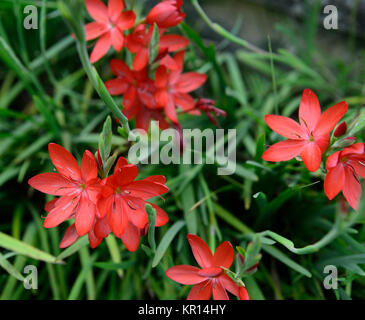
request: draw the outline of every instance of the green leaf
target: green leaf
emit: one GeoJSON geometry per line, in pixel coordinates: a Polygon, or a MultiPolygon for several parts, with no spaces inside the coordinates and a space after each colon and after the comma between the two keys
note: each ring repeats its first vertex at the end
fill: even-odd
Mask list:
{"type": "Polygon", "coordinates": [[[263,245],[262,247],[264,251],[265,251],[272,256],[281,262],[294,270],[299,273],[307,277],[312,277],[312,275],[308,270],[297,263],[291,259],[289,257],[273,246],[263,245]]]}
{"type": "Polygon", "coordinates": [[[64,263],[61,259],[58,260],[53,256],[30,245],[12,237],[4,233],[0,232],[0,246],[8,250],[13,251],[37,260],[40,260],[51,263],[64,263]]]}
{"type": "Polygon", "coordinates": [[[103,127],[102,133],[100,134],[99,141],[99,150],[103,165],[104,169],[105,169],[106,163],[111,151],[112,143],[112,123],[111,118],[112,117],[108,116],[105,121],[103,127]]]}
{"type": "Polygon", "coordinates": [[[148,217],[149,228],[148,233],[148,241],[153,252],[157,251],[156,250],[155,233],[156,211],[152,206],[152,205],[147,203],[145,207],[148,217]]]}
{"type": "MultiPolygon", "coordinates": [[[[106,241],[112,260],[115,264],[120,264],[122,260],[120,248],[119,247],[116,239],[114,235],[112,234],[110,234],[106,239],[106,241]]],[[[120,269],[118,270],[117,271],[119,276],[122,277],[123,275],[123,271],[124,270],[120,269]]]]}
{"type": "Polygon", "coordinates": [[[89,243],[88,238],[86,235],[78,240],[73,244],[60,253],[57,257],[57,261],[63,260],[64,259],[70,256],[75,253],[82,247],[88,244],[89,243]]]}
{"type": "Polygon", "coordinates": [[[161,241],[156,250],[156,252],[152,262],[152,266],[153,268],[157,266],[164,255],[167,249],[172,241],[175,237],[176,235],[185,224],[185,222],[180,220],[180,221],[175,222],[169,229],[163,237],[161,241]]]}
{"type": "Polygon", "coordinates": [[[128,260],[130,261],[119,262],[121,263],[109,262],[94,262],[94,266],[98,268],[106,270],[117,271],[122,269],[126,269],[132,266],[136,263],[136,260],[128,260]]]}
{"type": "Polygon", "coordinates": [[[22,274],[10,263],[9,262],[5,256],[0,253],[0,266],[5,269],[8,273],[17,279],[21,281],[24,281],[24,278],[22,274]]]}
{"type": "Polygon", "coordinates": [[[149,46],[149,64],[152,65],[158,54],[159,48],[158,46],[159,42],[159,29],[155,22],[153,26],[150,26],[150,28],[153,28],[153,31],[151,40],[149,46]]]}

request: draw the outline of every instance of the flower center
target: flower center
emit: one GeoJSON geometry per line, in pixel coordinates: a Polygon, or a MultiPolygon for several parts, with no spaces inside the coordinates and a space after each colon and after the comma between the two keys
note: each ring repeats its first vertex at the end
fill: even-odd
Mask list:
{"type": "Polygon", "coordinates": [[[84,190],[86,186],[85,183],[83,183],[78,186],[83,190],[84,190]]]}
{"type": "Polygon", "coordinates": [[[122,191],[118,186],[115,191],[116,194],[121,194],[122,192],[122,191]]]}

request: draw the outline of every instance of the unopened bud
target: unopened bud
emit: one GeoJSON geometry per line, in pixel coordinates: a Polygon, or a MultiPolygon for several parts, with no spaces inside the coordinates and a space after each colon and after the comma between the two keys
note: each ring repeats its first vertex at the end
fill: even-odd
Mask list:
{"type": "Polygon", "coordinates": [[[259,262],[258,262],[246,270],[246,272],[250,272],[255,270],[255,268],[256,270],[259,264],[259,262]]]}
{"type": "Polygon", "coordinates": [[[345,121],[343,122],[335,129],[334,134],[335,137],[340,137],[344,135],[346,133],[347,129],[347,125],[345,121]]]}
{"type": "Polygon", "coordinates": [[[238,257],[241,264],[243,264],[245,260],[243,256],[240,254],[238,254],[238,257]]]}

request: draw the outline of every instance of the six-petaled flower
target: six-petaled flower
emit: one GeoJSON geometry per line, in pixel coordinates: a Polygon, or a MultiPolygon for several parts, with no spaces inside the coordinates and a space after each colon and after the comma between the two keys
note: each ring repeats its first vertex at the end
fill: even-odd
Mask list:
{"type": "Polygon", "coordinates": [[[188,233],[187,238],[191,247],[194,256],[200,268],[188,265],[179,265],[169,268],[166,272],[167,277],[179,283],[187,285],[194,285],[188,296],[188,300],[209,300],[212,295],[215,300],[229,300],[227,290],[238,297],[248,300],[248,295],[244,293],[245,289],[241,289],[228,275],[226,275],[223,268],[229,269],[233,263],[234,257],[234,253],[232,245],[227,241],[223,242],[215,251],[213,255],[207,244],[199,237],[188,233]]]}
{"type": "Polygon", "coordinates": [[[359,204],[362,192],[361,184],[358,176],[365,178],[365,143],[356,143],[340,151],[338,151],[329,156],[326,163],[326,168],[328,171],[325,178],[324,187],[325,193],[330,200],[331,200],[342,191],[345,198],[351,207],[356,210],[359,208],[359,204]]]}
{"type": "Polygon", "coordinates": [[[124,11],[125,5],[123,0],[108,0],[108,7],[100,0],[85,0],[86,8],[89,14],[95,21],[87,24],[85,27],[86,35],[86,40],[92,40],[98,38],[90,57],[90,62],[94,63],[104,56],[108,51],[111,46],[113,46],[115,50],[119,52],[123,48],[124,42],[124,36],[123,31],[127,30],[133,27],[135,23],[136,17],[135,13],[130,10],[124,11]]]}
{"type": "Polygon", "coordinates": [[[321,114],[321,110],[319,102],[315,94],[310,89],[305,89],[302,96],[299,109],[299,124],[293,120],[284,116],[274,115],[266,115],[265,120],[267,124],[272,130],[289,139],[275,144],[265,151],[261,158],[267,161],[277,162],[280,161],[287,161],[299,155],[302,159],[307,169],[313,172],[318,170],[321,164],[322,154],[329,146],[330,138],[330,133],[334,128],[340,119],[344,116],[348,109],[347,103],[343,101],[329,108],[321,114]]]}

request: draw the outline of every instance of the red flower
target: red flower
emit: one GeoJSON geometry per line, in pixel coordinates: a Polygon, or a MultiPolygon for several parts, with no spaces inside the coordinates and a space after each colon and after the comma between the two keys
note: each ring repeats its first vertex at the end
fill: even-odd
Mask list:
{"type": "MultiPolygon", "coordinates": [[[[154,27],[155,26],[151,26],[147,29],[145,24],[142,24],[135,28],[134,32],[126,37],[126,46],[129,50],[131,52],[135,54],[133,61],[133,70],[139,71],[143,69],[147,66],[149,59],[149,53],[150,45],[152,38],[154,27]]],[[[172,34],[166,35],[162,35],[162,32],[160,32],[158,47],[159,58],[161,58],[160,64],[164,65],[167,67],[178,68],[174,64],[174,60],[169,56],[167,56],[167,53],[177,51],[184,48],[189,44],[189,40],[181,36],[172,34]]]]}
{"type": "Polygon", "coordinates": [[[360,182],[358,176],[365,178],[365,144],[361,143],[357,143],[348,147],[341,151],[337,151],[327,158],[326,168],[328,171],[324,183],[324,187],[325,193],[330,200],[331,200],[341,191],[349,204],[353,209],[358,210],[360,200],[362,192],[360,182]]]}
{"type": "Polygon", "coordinates": [[[93,225],[96,212],[96,197],[100,187],[100,181],[97,177],[97,163],[92,153],[86,150],[82,159],[80,169],[75,158],[64,148],[51,142],[48,147],[51,160],[59,173],[42,173],[32,178],[27,182],[34,188],[45,193],[61,197],[53,200],[47,203],[45,208],[49,213],[45,219],[44,224],[45,229],[55,227],[66,220],[75,217],[75,227],[78,235],[82,236],[88,233],[93,225]]]}
{"type": "Polygon", "coordinates": [[[206,75],[194,72],[182,73],[185,52],[180,52],[175,55],[174,60],[178,66],[178,70],[169,70],[164,66],[159,66],[155,75],[155,82],[157,87],[156,98],[157,105],[164,108],[166,115],[172,122],[177,123],[176,105],[180,107],[185,111],[188,111],[194,108],[195,102],[193,97],[188,93],[198,88],[206,81],[207,77],[206,75]]]}
{"type": "Polygon", "coordinates": [[[132,71],[122,60],[112,59],[110,64],[112,71],[117,77],[117,78],[107,81],[105,85],[111,95],[123,95],[123,112],[129,120],[135,117],[136,119],[136,127],[148,131],[149,125],[152,118],[158,120],[161,128],[164,129],[168,128],[169,126],[159,109],[156,109],[156,102],[154,94],[156,89],[153,81],[148,78],[147,71],[146,69],[139,71],[132,71]]]}
{"type": "Polygon", "coordinates": [[[162,28],[167,28],[172,27],[178,25],[185,17],[185,13],[181,12],[181,7],[183,3],[183,0],[166,0],[161,2],[151,9],[149,13],[146,18],[146,22],[153,25],[155,23],[162,28]]]}
{"type": "Polygon", "coordinates": [[[188,233],[187,238],[191,247],[194,256],[201,268],[188,265],[180,265],[169,268],[166,272],[167,277],[182,284],[189,285],[194,285],[188,296],[188,300],[209,300],[213,292],[213,300],[229,300],[226,290],[239,297],[239,286],[228,276],[224,272],[221,267],[228,268],[232,265],[234,258],[234,253],[232,245],[227,241],[224,242],[218,247],[213,256],[207,244],[199,237],[188,233]]]}
{"type": "Polygon", "coordinates": [[[289,139],[275,144],[263,153],[262,159],[275,162],[280,161],[286,161],[300,155],[304,163],[308,170],[313,172],[317,170],[321,163],[322,153],[328,148],[330,137],[330,133],[334,128],[340,119],[344,116],[348,109],[346,102],[341,102],[329,108],[322,114],[320,105],[316,96],[311,90],[305,89],[302,96],[299,109],[299,118],[300,124],[287,117],[272,115],[266,115],[265,120],[268,126],[277,133],[289,139]]]}
{"type": "MultiPolygon", "coordinates": [[[[164,185],[165,181],[165,176],[152,176],[142,180],[134,181],[138,174],[138,169],[136,165],[129,164],[125,158],[120,157],[115,167],[114,174],[105,179],[103,183],[102,189],[99,194],[97,204],[98,210],[97,214],[98,220],[95,226],[95,235],[100,238],[104,237],[111,231],[125,243],[129,243],[129,250],[133,251],[137,249],[140,233],[140,229],[144,229],[148,223],[147,213],[145,211],[146,200],[167,192],[168,188],[164,185]]],[[[158,227],[167,223],[168,217],[166,213],[159,207],[151,203],[156,210],[156,226],[158,227]]]]}
{"type": "Polygon", "coordinates": [[[99,38],[91,54],[90,59],[91,63],[96,62],[106,54],[111,46],[113,46],[115,50],[119,52],[123,48],[124,40],[123,31],[132,28],[134,25],[136,17],[135,13],[131,10],[123,11],[125,5],[123,0],[109,0],[108,7],[100,0],[85,0],[86,7],[89,14],[96,21],[90,23],[85,26],[86,30],[86,41],[99,38]]]}

